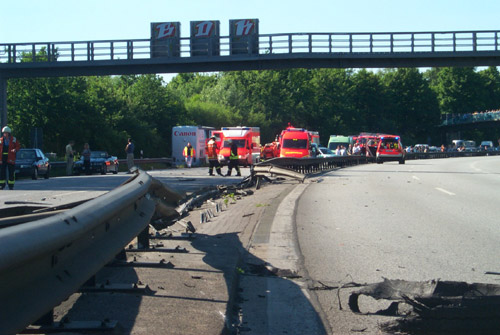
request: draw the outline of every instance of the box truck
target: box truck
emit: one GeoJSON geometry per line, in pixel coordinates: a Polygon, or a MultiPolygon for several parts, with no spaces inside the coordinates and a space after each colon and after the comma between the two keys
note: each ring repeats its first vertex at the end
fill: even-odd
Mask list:
{"type": "Polygon", "coordinates": [[[178,166],[184,164],[183,150],[189,141],[193,147],[195,152],[193,166],[200,166],[206,159],[206,154],[205,150],[206,144],[206,140],[209,136],[210,131],[215,129],[213,127],[197,126],[176,126],[172,128],[172,152],[173,164],[178,166]]]}

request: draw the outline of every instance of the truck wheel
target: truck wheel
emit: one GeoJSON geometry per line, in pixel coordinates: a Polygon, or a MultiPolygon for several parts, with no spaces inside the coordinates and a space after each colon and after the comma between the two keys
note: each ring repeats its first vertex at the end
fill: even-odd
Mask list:
{"type": "Polygon", "coordinates": [[[401,159],[399,162],[399,164],[405,164],[405,159],[401,159]]]}

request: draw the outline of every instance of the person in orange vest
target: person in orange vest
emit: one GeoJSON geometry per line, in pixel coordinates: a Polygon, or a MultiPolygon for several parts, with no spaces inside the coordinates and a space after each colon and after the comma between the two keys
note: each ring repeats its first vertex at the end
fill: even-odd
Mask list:
{"type": "Polygon", "coordinates": [[[16,154],[20,148],[20,144],[15,137],[11,136],[11,127],[5,126],[2,130],[3,135],[0,139],[0,153],[1,157],[0,164],[0,189],[4,189],[7,179],[7,169],[8,171],[8,186],[10,190],[13,190],[15,181],[15,168],[16,154]]]}
{"type": "Polygon", "coordinates": [[[190,142],[188,142],[186,147],[185,147],[183,151],[183,155],[185,158],[186,164],[188,168],[191,168],[192,163],[195,155],[195,151],[190,142]]]}
{"type": "Polygon", "coordinates": [[[223,176],[218,158],[217,156],[219,152],[219,148],[216,142],[216,138],[215,136],[211,136],[211,137],[207,144],[206,151],[207,156],[209,161],[209,174],[210,176],[214,176],[213,170],[215,166],[215,168],[218,175],[223,176]]]}

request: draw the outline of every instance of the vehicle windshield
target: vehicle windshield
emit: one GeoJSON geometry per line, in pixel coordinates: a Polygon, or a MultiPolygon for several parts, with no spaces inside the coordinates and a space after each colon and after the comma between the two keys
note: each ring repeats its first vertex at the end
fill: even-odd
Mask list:
{"type": "Polygon", "coordinates": [[[335,153],[331,150],[325,147],[320,147],[319,150],[322,154],[333,154],[335,153]]]}
{"type": "MultiPolygon", "coordinates": [[[[245,142],[247,142],[243,139],[239,139],[241,140],[232,140],[232,141],[237,144],[235,145],[239,148],[244,148],[245,146],[245,142]]],[[[225,140],[223,144],[223,147],[231,147],[231,143],[227,140],[225,140]]]]}
{"type": "Polygon", "coordinates": [[[283,143],[282,147],[284,148],[301,149],[307,149],[307,140],[305,139],[285,139],[284,141],[283,139],[283,143]]]}
{"type": "Polygon", "coordinates": [[[16,158],[19,159],[23,160],[24,159],[35,159],[36,157],[35,151],[33,150],[22,150],[17,153],[16,158]]]}
{"type": "Polygon", "coordinates": [[[91,158],[107,158],[108,156],[107,152],[101,151],[92,151],[91,154],[91,158]]]}
{"type": "Polygon", "coordinates": [[[331,142],[333,143],[329,143],[329,147],[328,149],[332,150],[336,150],[337,148],[338,147],[342,145],[343,146],[347,148],[349,145],[349,143],[345,142],[346,143],[342,142],[331,142]]]}

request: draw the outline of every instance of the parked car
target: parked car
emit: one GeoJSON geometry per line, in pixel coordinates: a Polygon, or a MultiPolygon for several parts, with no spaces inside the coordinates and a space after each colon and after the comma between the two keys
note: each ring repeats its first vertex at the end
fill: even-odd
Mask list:
{"type": "Polygon", "coordinates": [[[21,149],[17,152],[16,156],[16,160],[15,169],[16,176],[29,176],[34,180],[38,179],[38,176],[44,176],[45,179],[48,179],[50,175],[50,164],[49,160],[43,153],[40,149],[32,148],[26,149],[21,149]]]}
{"type": "MultiPolygon", "coordinates": [[[[91,151],[90,164],[90,174],[95,173],[100,173],[104,175],[108,172],[112,172],[114,174],[118,174],[118,165],[119,165],[117,157],[109,155],[106,151],[91,151]]],[[[82,173],[85,173],[83,155],[79,160],[74,163],[73,172],[76,176],[82,173]]]]}
{"type": "Polygon", "coordinates": [[[479,148],[477,148],[481,151],[494,151],[495,149],[492,141],[482,141],[479,148]]]}
{"type": "Polygon", "coordinates": [[[319,153],[318,153],[317,157],[325,157],[323,158],[330,157],[334,157],[336,156],[334,152],[328,148],[326,147],[319,147],[318,149],[319,153]]]}

